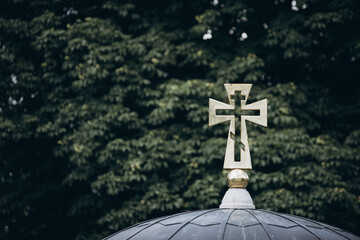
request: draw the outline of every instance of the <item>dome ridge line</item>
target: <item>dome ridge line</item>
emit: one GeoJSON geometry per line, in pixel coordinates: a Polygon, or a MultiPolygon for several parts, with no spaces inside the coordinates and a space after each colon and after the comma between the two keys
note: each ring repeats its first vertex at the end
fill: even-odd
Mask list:
{"type": "Polygon", "coordinates": [[[271,212],[264,210],[261,211],[265,212],[270,213],[283,218],[287,220],[295,223],[312,234],[313,235],[320,240],[326,240],[319,236],[310,229],[305,225],[296,221],[296,220],[290,218],[286,216],[283,216],[275,212],[271,212]]]}
{"type": "MultiPolygon", "coordinates": [[[[296,239],[296,236],[291,231],[287,231],[288,234],[291,235],[291,239],[296,239]]],[[[257,209],[257,211],[265,212],[269,214],[273,214],[275,213],[271,212],[261,209],[257,209]]],[[[287,220],[288,221],[290,221],[290,220],[286,218],[281,215],[277,214],[274,214],[277,216],[287,220]]],[[[297,225],[293,226],[285,227],[288,229],[293,227],[297,227],[297,225]]],[[[280,226],[278,225],[276,226],[282,227],[284,226],[280,226]]],[[[292,221],[291,222],[295,223],[296,222],[292,221]]],[[[313,234],[312,232],[311,234],[313,234]]]]}
{"type": "MultiPolygon", "coordinates": [[[[155,221],[154,223],[150,224],[142,229],[138,231],[126,239],[129,240],[130,240],[130,239],[138,234],[144,230],[164,220],[172,218],[176,216],[180,216],[186,214],[186,212],[184,213],[175,214],[175,216],[173,215],[166,217],[165,218],[159,217],[159,220],[155,221]]],[[[137,226],[141,224],[140,222],[137,226]]]]}
{"type": "MultiPolygon", "coordinates": [[[[138,234],[144,230],[164,220],[179,216],[187,214],[189,212],[184,212],[180,213],[168,216],[164,218],[165,217],[158,217],[158,220],[141,229],[133,234],[127,238],[126,239],[126,240],[130,240],[130,239],[138,234]]],[[[140,223],[134,225],[127,228],[122,231],[124,231],[130,228],[140,226],[138,225],[144,224],[144,222],[140,222],[140,223]]],[[[112,237],[115,233],[104,239],[102,240],[106,240],[112,237]]],[[[198,210],[196,211],[200,211],[202,210],[198,210]]],[[[150,219],[149,221],[151,221],[150,219]]]]}
{"type": "MultiPolygon", "coordinates": [[[[351,238],[347,237],[347,236],[340,233],[333,228],[329,227],[325,224],[324,223],[315,221],[311,219],[305,218],[300,216],[296,216],[296,218],[299,218],[306,221],[309,221],[315,224],[320,225],[328,230],[333,232],[347,239],[351,240],[351,238]]],[[[280,216],[282,217],[288,220],[290,219],[286,218],[287,214],[288,215],[290,214],[282,213],[286,216],[280,216]]],[[[264,212],[268,212],[270,211],[264,210],[260,210],[264,212]]],[[[338,230],[345,231],[341,229],[340,229],[338,230]]],[[[277,214],[278,216],[280,215],[278,214],[277,214]]]]}
{"type": "Polygon", "coordinates": [[[192,221],[208,213],[216,211],[218,209],[212,209],[210,210],[209,210],[205,212],[200,214],[195,217],[192,218],[186,222],[182,223],[180,227],[168,238],[168,240],[172,239],[180,230],[192,221]]]}
{"type": "Polygon", "coordinates": [[[224,240],[225,233],[227,225],[227,223],[233,213],[236,209],[232,209],[231,211],[227,213],[224,217],[224,220],[226,217],[226,221],[221,222],[220,226],[219,227],[218,236],[218,240],[224,240]]]}
{"type": "Polygon", "coordinates": [[[274,236],[275,236],[272,232],[272,231],[264,221],[260,221],[259,216],[255,216],[254,211],[250,211],[246,209],[242,209],[254,217],[259,223],[262,227],[266,233],[268,235],[269,239],[270,240],[272,239],[271,235],[274,236]]]}

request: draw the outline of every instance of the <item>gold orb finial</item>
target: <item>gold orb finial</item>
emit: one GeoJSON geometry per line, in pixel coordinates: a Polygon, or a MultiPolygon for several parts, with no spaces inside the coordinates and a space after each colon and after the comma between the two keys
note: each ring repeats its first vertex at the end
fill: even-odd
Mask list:
{"type": "Polygon", "coordinates": [[[249,180],[249,178],[247,174],[244,170],[240,169],[235,169],[231,171],[230,171],[228,175],[227,176],[227,182],[229,187],[232,188],[246,188],[249,180]]]}

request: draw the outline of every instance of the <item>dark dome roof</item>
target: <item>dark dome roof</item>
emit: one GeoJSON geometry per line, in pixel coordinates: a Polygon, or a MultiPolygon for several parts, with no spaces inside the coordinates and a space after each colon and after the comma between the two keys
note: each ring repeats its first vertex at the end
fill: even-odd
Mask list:
{"type": "Polygon", "coordinates": [[[106,240],[210,240],[261,239],[288,239],[307,240],[318,239],[322,240],[343,239],[355,239],[360,240],[360,238],[354,235],[335,227],[308,219],[286,214],[273,212],[262,210],[236,209],[211,209],[206,210],[187,212],[159,218],[140,223],[109,236],[106,240]]]}

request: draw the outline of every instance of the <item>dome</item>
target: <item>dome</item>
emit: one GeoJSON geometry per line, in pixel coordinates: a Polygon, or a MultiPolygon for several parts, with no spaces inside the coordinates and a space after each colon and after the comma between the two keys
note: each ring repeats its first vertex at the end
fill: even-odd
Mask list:
{"type": "Polygon", "coordinates": [[[135,225],[109,236],[106,240],[210,240],[226,240],[245,239],[249,240],[256,239],[280,239],[306,240],[319,239],[330,240],[353,239],[360,240],[360,238],[341,229],[319,222],[304,218],[286,214],[273,212],[257,209],[220,209],[215,209],[187,212],[159,218],[143,222],[135,225]]]}
{"type": "Polygon", "coordinates": [[[227,181],[229,188],[225,194],[218,209],[202,210],[182,213],[155,219],[140,223],[109,236],[105,240],[229,240],[239,240],[243,239],[250,240],[264,240],[268,239],[285,240],[340,240],[345,239],[360,240],[359,237],[335,227],[308,219],[291,215],[256,209],[252,199],[246,188],[249,181],[249,177],[244,169],[252,169],[246,129],[245,119],[267,127],[267,99],[246,105],[247,96],[251,88],[251,84],[224,84],[231,104],[226,104],[209,98],[209,127],[230,120],[230,125],[224,164],[224,169],[232,169],[227,176],[227,181]],[[241,110],[260,110],[260,116],[247,116],[241,117],[241,141],[244,147],[240,152],[240,162],[235,161],[235,142],[232,137],[235,136],[235,115],[216,115],[216,110],[235,109],[235,101],[230,97],[235,95],[235,91],[239,91],[246,98],[240,102],[241,110]]]}

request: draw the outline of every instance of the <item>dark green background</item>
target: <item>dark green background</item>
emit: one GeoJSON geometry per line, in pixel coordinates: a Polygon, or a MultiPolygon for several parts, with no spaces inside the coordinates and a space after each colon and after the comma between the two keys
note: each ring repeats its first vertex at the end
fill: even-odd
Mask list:
{"type": "Polygon", "coordinates": [[[287,0],[221,0],[217,1],[179,0],[128,1],[4,0],[0,4],[0,239],[99,239],[138,221],[188,210],[218,207],[226,188],[226,171],[222,170],[228,127],[227,123],[208,128],[208,97],[228,102],[223,83],[253,83],[248,102],[268,98],[268,129],[248,122],[248,131],[254,170],[249,171],[250,181],[248,188],[257,207],[304,216],[359,233],[360,209],[360,18],[360,0],[299,0],[295,3],[287,0]],[[202,38],[211,29],[211,40],[202,38]]]}

